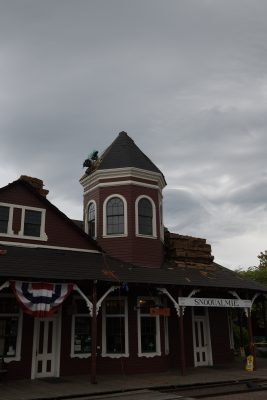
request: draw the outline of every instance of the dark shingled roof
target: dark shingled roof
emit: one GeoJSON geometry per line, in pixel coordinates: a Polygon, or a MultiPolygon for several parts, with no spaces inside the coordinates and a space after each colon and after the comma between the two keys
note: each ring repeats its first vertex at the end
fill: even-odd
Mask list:
{"type": "Polygon", "coordinates": [[[133,167],[162,174],[162,173],[156,166],[139,148],[126,132],[122,131],[112,143],[105,151],[101,157],[99,165],[96,169],[111,169],[118,168],[133,167]]]}
{"type": "Polygon", "coordinates": [[[239,276],[238,274],[219,265],[214,263],[208,268],[176,267],[171,264],[166,263],[162,269],[135,266],[99,253],[93,253],[63,250],[40,248],[31,248],[15,246],[2,246],[3,249],[7,250],[6,254],[0,255],[0,276],[2,280],[7,279],[32,279],[71,281],[91,280],[96,279],[100,281],[139,283],[147,283],[161,285],[175,285],[199,287],[211,287],[235,289],[246,289],[263,292],[267,292],[267,287],[258,283],[239,276]]]}

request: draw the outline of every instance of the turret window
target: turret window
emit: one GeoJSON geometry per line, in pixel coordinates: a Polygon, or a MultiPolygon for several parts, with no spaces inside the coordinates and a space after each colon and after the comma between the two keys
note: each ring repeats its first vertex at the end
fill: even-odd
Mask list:
{"type": "Polygon", "coordinates": [[[139,200],[138,207],[138,218],[139,234],[148,235],[152,235],[153,231],[152,227],[153,217],[152,203],[146,198],[141,198],[143,199],[139,200]]]}
{"type": "Polygon", "coordinates": [[[96,208],[95,203],[91,202],[88,207],[88,234],[91,238],[95,238],[96,236],[96,208]]]}
{"type": "Polygon", "coordinates": [[[124,205],[122,199],[121,199],[117,197],[113,197],[107,202],[106,209],[106,219],[107,233],[108,235],[119,234],[124,234],[124,205]]]}
{"type": "Polygon", "coordinates": [[[136,201],[136,235],[155,238],[156,236],[156,220],[155,205],[153,201],[150,197],[146,196],[139,196],[136,201]]]}

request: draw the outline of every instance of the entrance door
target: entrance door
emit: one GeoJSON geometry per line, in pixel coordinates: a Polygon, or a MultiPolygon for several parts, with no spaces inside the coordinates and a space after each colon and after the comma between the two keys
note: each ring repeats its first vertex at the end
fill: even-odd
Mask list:
{"type": "Polygon", "coordinates": [[[212,365],[212,358],[210,338],[209,322],[208,317],[207,309],[201,308],[201,309],[197,307],[193,309],[193,331],[194,353],[194,358],[195,366],[203,366],[212,365]]]}
{"type": "Polygon", "coordinates": [[[60,325],[59,327],[60,320],[59,315],[55,315],[55,316],[43,318],[35,318],[34,327],[33,359],[32,360],[32,379],[38,378],[53,377],[59,376],[59,362],[60,350],[59,337],[60,325]]]}

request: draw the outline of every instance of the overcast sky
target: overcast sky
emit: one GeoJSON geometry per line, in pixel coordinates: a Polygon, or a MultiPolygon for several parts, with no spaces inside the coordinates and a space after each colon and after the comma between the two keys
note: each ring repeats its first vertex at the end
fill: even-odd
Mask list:
{"type": "Polygon", "coordinates": [[[0,0],[0,186],[6,185],[24,173],[41,178],[50,192],[48,198],[71,218],[82,219],[82,188],[78,181],[83,172],[82,162],[94,148],[101,152],[111,143],[120,131],[125,130],[163,172],[168,184],[164,192],[165,225],[175,232],[206,238],[212,246],[216,261],[232,268],[245,267],[258,264],[257,255],[267,249],[267,42],[267,1],[263,0],[91,0],[0,0]]]}

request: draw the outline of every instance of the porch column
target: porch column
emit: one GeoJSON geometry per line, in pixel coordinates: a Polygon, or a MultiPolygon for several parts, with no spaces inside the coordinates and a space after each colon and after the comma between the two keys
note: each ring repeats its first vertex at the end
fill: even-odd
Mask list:
{"type": "Polygon", "coordinates": [[[238,318],[239,326],[240,342],[240,348],[243,348],[244,347],[243,330],[243,315],[240,309],[238,309],[238,318]]]}
{"type": "Polygon", "coordinates": [[[93,281],[92,294],[92,306],[93,304],[92,311],[92,317],[91,338],[92,342],[91,357],[91,381],[92,385],[97,383],[96,372],[96,368],[97,348],[97,314],[96,310],[97,300],[97,281],[93,281]]]}
{"type": "MultiPolygon", "coordinates": [[[[180,362],[181,374],[182,376],[185,375],[186,371],[185,357],[185,353],[184,334],[184,328],[183,311],[183,307],[180,307],[179,324],[179,331],[180,357],[180,362]]],[[[179,297],[182,297],[182,290],[183,289],[179,288],[179,297]]]]}
{"type": "Polygon", "coordinates": [[[267,340],[267,319],[266,310],[267,312],[266,307],[266,302],[265,297],[262,301],[262,315],[264,326],[264,334],[267,340]]]}
{"type": "Polygon", "coordinates": [[[249,351],[252,356],[253,354],[254,360],[254,369],[256,369],[256,363],[255,350],[253,338],[252,324],[251,317],[251,311],[248,307],[247,312],[247,320],[248,328],[249,346],[249,351]]]}

